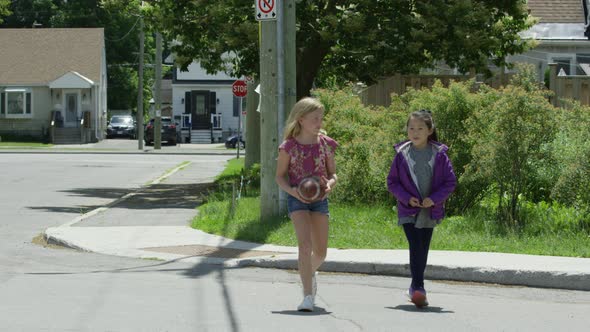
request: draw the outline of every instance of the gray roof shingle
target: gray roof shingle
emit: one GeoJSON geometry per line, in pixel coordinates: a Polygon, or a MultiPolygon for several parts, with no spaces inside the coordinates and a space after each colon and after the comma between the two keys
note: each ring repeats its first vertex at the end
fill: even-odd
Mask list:
{"type": "Polygon", "coordinates": [[[581,0],[528,0],[527,4],[531,15],[540,19],[539,23],[584,23],[584,13],[581,0]]]}
{"type": "Polygon", "coordinates": [[[102,53],[104,46],[104,28],[89,28],[59,29],[0,29],[0,84],[7,85],[47,84],[68,72],[75,71],[97,83],[100,82],[102,53]]]}

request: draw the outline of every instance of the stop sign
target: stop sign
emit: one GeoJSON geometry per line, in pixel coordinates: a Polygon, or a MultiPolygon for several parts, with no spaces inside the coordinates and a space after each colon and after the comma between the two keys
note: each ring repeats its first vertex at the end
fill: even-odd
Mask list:
{"type": "Polygon", "coordinates": [[[243,97],[247,95],[247,85],[245,81],[241,80],[236,80],[232,85],[232,90],[233,94],[237,97],[243,97]]]}

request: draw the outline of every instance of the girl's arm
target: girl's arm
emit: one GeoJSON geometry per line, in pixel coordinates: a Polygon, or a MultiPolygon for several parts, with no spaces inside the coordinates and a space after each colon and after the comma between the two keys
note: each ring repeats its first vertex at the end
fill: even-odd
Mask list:
{"type": "Polygon", "coordinates": [[[437,205],[442,204],[450,195],[455,189],[457,184],[456,176],[455,176],[451,162],[447,155],[443,154],[442,158],[443,166],[443,175],[444,181],[440,188],[436,191],[431,193],[430,198],[436,206],[437,205]]]}
{"type": "Polygon", "coordinates": [[[275,180],[281,189],[292,196],[298,197],[297,190],[293,187],[291,187],[287,179],[288,175],[288,169],[290,161],[290,156],[288,153],[281,149],[278,154],[276,175],[275,180]]]}
{"type": "Polygon", "coordinates": [[[399,176],[399,167],[403,167],[400,155],[396,154],[392,163],[389,174],[387,180],[388,189],[393,195],[397,200],[406,205],[409,205],[412,195],[405,190],[401,184],[399,176]]]}
{"type": "Polygon", "coordinates": [[[322,178],[322,185],[323,185],[325,189],[325,193],[323,197],[322,196],[322,200],[326,198],[329,193],[330,193],[336,184],[337,180],[336,170],[336,166],[334,154],[330,154],[327,158],[326,164],[327,178],[322,178]]]}

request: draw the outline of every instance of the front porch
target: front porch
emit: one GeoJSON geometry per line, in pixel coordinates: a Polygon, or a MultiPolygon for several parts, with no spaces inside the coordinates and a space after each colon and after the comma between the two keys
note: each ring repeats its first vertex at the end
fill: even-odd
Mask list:
{"type": "Polygon", "coordinates": [[[84,112],[84,115],[75,125],[63,126],[63,119],[60,111],[52,111],[49,129],[49,142],[53,144],[80,144],[93,143],[97,141],[97,140],[91,136],[94,131],[90,124],[90,112],[84,112]]]}
{"type": "Polygon", "coordinates": [[[54,144],[83,144],[95,142],[99,139],[99,135],[94,134],[99,126],[96,113],[97,105],[97,85],[91,80],[76,72],[71,71],[65,74],[49,84],[53,109],[50,116],[49,135],[49,141],[54,144]]]}
{"type": "Polygon", "coordinates": [[[222,118],[221,114],[211,114],[209,124],[203,123],[199,123],[193,126],[192,114],[182,114],[180,123],[181,127],[181,141],[185,143],[207,144],[214,143],[219,143],[223,141],[224,136],[222,126],[222,118]]]}

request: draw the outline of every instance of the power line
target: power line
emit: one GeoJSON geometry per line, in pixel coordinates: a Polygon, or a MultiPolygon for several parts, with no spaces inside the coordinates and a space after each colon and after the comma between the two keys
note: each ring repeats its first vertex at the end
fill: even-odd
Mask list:
{"type": "Polygon", "coordinates": [[[114,42],[120,41],[126,38],[135,28],[140,19],[139,17],[134,24],[128,32],[122,37],[118,39],[109,39],[105,37],[105,40],[109,41],[114,42]]]}

